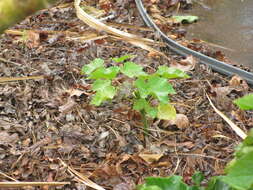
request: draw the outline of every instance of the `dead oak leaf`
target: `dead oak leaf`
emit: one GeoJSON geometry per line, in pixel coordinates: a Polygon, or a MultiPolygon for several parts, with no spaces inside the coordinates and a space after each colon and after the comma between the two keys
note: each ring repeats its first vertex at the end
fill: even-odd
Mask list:
{"type": "Polygon", "coordinates": [[[229,85],[232,86],[239,86],[241,84],[242,80],[242,78],[240,76],[236,75],[237,76],[233,76],[229,82],[229,85]]]}
{"type": "Polygon", "coordinates": [[[75,96],[79,97],[84,94],[87,94],[85,91],[77,89],[70,89],[66,91],[70,96],[71,97],[75,96]]]}
{"type": "Polygon", "coordinates": [[[214,91],[218,97],[224,97],[229,94],[230,94],[230,92],[234,89],[228,86],[224,86],[226,87],[214,87],[213,89],[214,91]]]}
{"type": "Polygon", "coordinates": [[[194,69],[197,62],[197,59],[192,56],[188,56],[187,58],[183,59],[179,62],[177,62],[175,61],[170,64],[170,66],[181,70],[184,71],[189,71],[194,69]]]}
{"type": "Polygon", "coordinates": [[[245,91],[249,89],[249,87],[246,81],[241,78],[240,76],[236,75],[237,76],[233,76],[229,82],[229,85],[232,87],[236,88],[237,91],[245,91]]]}
{"type": "Polygon", "coordinates": [[[164,123],[164,127],[166,127],[170,125],[175,125],[180,129],[184,129],[190,126],[189,120],[187,116],[183,114],[177,114],[175,119],[173,120],[168,120],[165,122],[164,123]]]}
{"type": "Polygon", "coordinates": [[[149,164],[153,164],[152,163],[157,161],[164,155],[162,154],[152,154],[143,153],[139,154],[139,157],[143,159],[143,160],[149,164]]]}

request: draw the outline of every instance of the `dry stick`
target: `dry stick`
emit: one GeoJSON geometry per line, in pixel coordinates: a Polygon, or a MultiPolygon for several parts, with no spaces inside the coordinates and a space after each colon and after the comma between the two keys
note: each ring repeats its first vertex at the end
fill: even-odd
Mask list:
{"type": "Polygon", "coordinates": [[[80,0],[75,0],[74,4],[76,11],[77,17],[85,23],[89,25],[91,27],[97,29],[102,30],[117,36],[120,37],[129,39],[134,40],[140,41],[148,43],[154,43],[154,41],[149,39],[143,38],[133,34],[128,33],[106,25],[85,12],[80,6],[80,0]]]}
{"type": "Polygon", "coordinates": [[[67,37],[68,40],[76,40],[84,42],[87,41],[93,41],[103,39],[108,38],[108,35],[96,36],[98,35],[94,36],[96,35],[88,37],[85,36],[75,37],[67,37]]]}
{"type": "Polygon", "coordinates": [[[199,154],[184,153],[178,153],[176,154],[168,154],[171,156],[187,156],[200,157],[212,159],[217,160],[224,162],[228,162],[226,160],[214,157],[215,156],[211,156],[199,154]]]}
{"type": "Polygon", "coordinates": [[[41,76],[29,76],[25,77],[27,76],[23,77],[0,77],[0,83],[7,82],[16,81],[25,80],[29,80],[34,79],[32,80],[40,79],[44,79],[44,76],[40,75],[41,76]]]}
{"type": "Polygon", "coordinates": [[[114,35],[118,37],[122,38],[122,40],[126,41],[144,49],[155,54],[164,56],[165,58],[169,60],[169,59],[166,55],[159,51],[147,45],[148,44],[154,44],[154,41],[150,39],[144,38],[141,37],[130,33],[125,32],[109,26],[101,22],[85,12],[80,6],[80,1],[82,0],[75,0],[74,3],[75,8],[76,10],[76,14],[78,18],[91,27],[99,31],[104,31],[114,35]]]}
{"type": "Polygon", "coordinates": [[[7,188],[7,187],[11,188],[18,187],[33,186],[60,186],[70,184],[70,182],[0,182],[0,187],[2,187],[7,188]]]}
{"type": "MultiPolygon", "coordinates": [[[[173,173],[174,176],[178,168],[181,161],[181,159],[179,159],[177,150],[177,146],[175,146],[174,145],[176,155],[177,157],[177,161],[176,166],[173,173]]],[[[175,141],[175,145],[178,144],[176,142],[176,138],[175,141]]]]}
{"type": "Polygon", "coordinates": [[[243,139],[245,139],[247,135],[237,126],[226,116],[214,106],[214,105],[207,94],[206,93],[207,99],[208,97],[209,102],[217,114],[219,114],[230,126],[236,133],[236,134],[242,138],[243,139]]]}
{"type": "Polygon", "coordinates": [[[146,27],[137,26],[128,24],[117,23],[113,22],[106,22],[107,25],[112,26],[125,28],[130,29],[132,29],[146,31],[154,31],[152,28],[146,27]]]}
{"type": "Polygon", "coordinates": [[[7,63],[10,63],[17,66],[19,66],[21,65],[12,61],[7,60],[1,57],[0,56],[0,61],[7,63]]]}
{"type": "Polygon", "coordinates": [[[42,33],[47,34],[57,34],[72,35],[76,35],[80,34],[76,32],[72,32],[67,30],[68,31],[64,31],[48,30],[20,30],[8,29],[10,30],[6,30],[5,33],[11,35],[19,36],[23,36],[25,33],[30,32],[42,33]]]}
{"type": "Polygon", "coordinates": [[[106,190],[103,187],[95,183],[89,179],[89,178],[78,172],[69,166],[59,158],[58,160],[60,161],[63,166],[67,168],[67,170],[71,175],[75,176],[75,179],[80,182],[86,185],[87,186],[91,187],[98,190],[106,190]]]}
{"type": "Polygon", "coordinates": [[[0,175],[2,175],[7,178],[12,180],[18,182],[17,180],[11,177],[4,173],[0,171],[0,175]]]}

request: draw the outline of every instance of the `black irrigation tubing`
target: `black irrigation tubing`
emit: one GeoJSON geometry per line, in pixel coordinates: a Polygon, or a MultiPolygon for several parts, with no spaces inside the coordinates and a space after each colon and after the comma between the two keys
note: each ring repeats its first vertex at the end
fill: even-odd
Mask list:
{"type": "Polygon", "coordinates": [[[135,0],[136,5],[139,12],[146,25],[155,29],[155,30],[163,39],[166,43],[169,48],[173,51],[180,55],[185,56],[185,57],[191,55],[197,58],[200,62],[209,66],[215,71],[225,75],[230,76],[237,75],[246,80],[249,84],[253,85],[253,73],[249,72],[217,60],[213,58],[207,56],[201,53],[192,50],[182,45],[181,45],[168,37],[160,30],[147,13],[145,8],[144,7],[142,0],[135,0]]]}

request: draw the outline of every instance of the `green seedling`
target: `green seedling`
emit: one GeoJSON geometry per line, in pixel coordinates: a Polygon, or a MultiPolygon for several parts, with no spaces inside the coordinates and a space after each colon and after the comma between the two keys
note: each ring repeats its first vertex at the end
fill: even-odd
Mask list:
{"type": "Polygon", "coordinates": [[[240,109],[245,110],[253,110],[253,94],[249,94],[247,95],[246,95],[241,98],[236,99],[234,102],[240,109]]]}
{"type": "Polygon", "coordinates": [[[170,104],[169,95],[175,94],[176,92],[173,87],[169,82],[168,79],[183,78],[189,78],[189,76],[182,71],[178,69],[172,68],[165,66],[160,66],[156,72],[151,74],[145,72],[142,66],[128,60],[134,57],[133,55],[127,55],[117,58],[111,58],[115,65],[121,65],[119,66],[106,66],[103,59],[98,58],[93,60],[91,63],[83,66],[81,72],[82,74],[86,75],[87,79],[93,79],[92,89],[96,94],[92,97],[91,104],[96,106],[100,106],[104,102],[112,99],[116,96],[118,91],[122,89],[119,88],[124,88],[124,84],[115,81],[119,75],[124,76],[128,79],[127,83],[128,82],[133,90],[131,95],[130,95],[133,107],[133,109],[140,112],[141,114],[145,132],[147,132],[148,126],[148,121],[147,117],[163,119],[168,120],[175,119],[176,115],[176,111],[174,107],[170,104]]]}

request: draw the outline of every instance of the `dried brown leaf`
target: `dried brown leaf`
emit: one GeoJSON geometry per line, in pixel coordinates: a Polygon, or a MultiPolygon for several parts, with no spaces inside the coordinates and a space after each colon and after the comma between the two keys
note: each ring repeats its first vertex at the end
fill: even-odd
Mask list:
{"type": "Polygon", "coordinates": [[[140,156],[138,157],[140,157],[149,164],[153,164],[152,163],[157,161],[164,155],[162,154],[150,154],[142,153],[138,155],[140,156]]]}
{"type": "Polygon", "coordinates": [[[182,60],[179,62],[172,62],[170,66],[181,70],[184,71],[189,71],[194,69],[197,62],[197,59],[192,56],[188,56],[187,58],[182,60]]]}
{"type": "Polygon", "coordinates": [[[169,120],[164,123],[166,125],[165,127],[169,126],[170,125],[175,125],[180,129],[184,129],[188,127],[189,127],[190,123],[189,125],[189,120],[187,116],[183,114],[177,114],[176,117],[177,118],[173,120],[169,120]]]}
{"type": "Polygon", "coordinates": [[[59,107],[59,111],[65,113],[66,113],[72,110],[76,104],[76,103],[72,98],[68,98],[68,99],[67,103],[59,107]]]}

